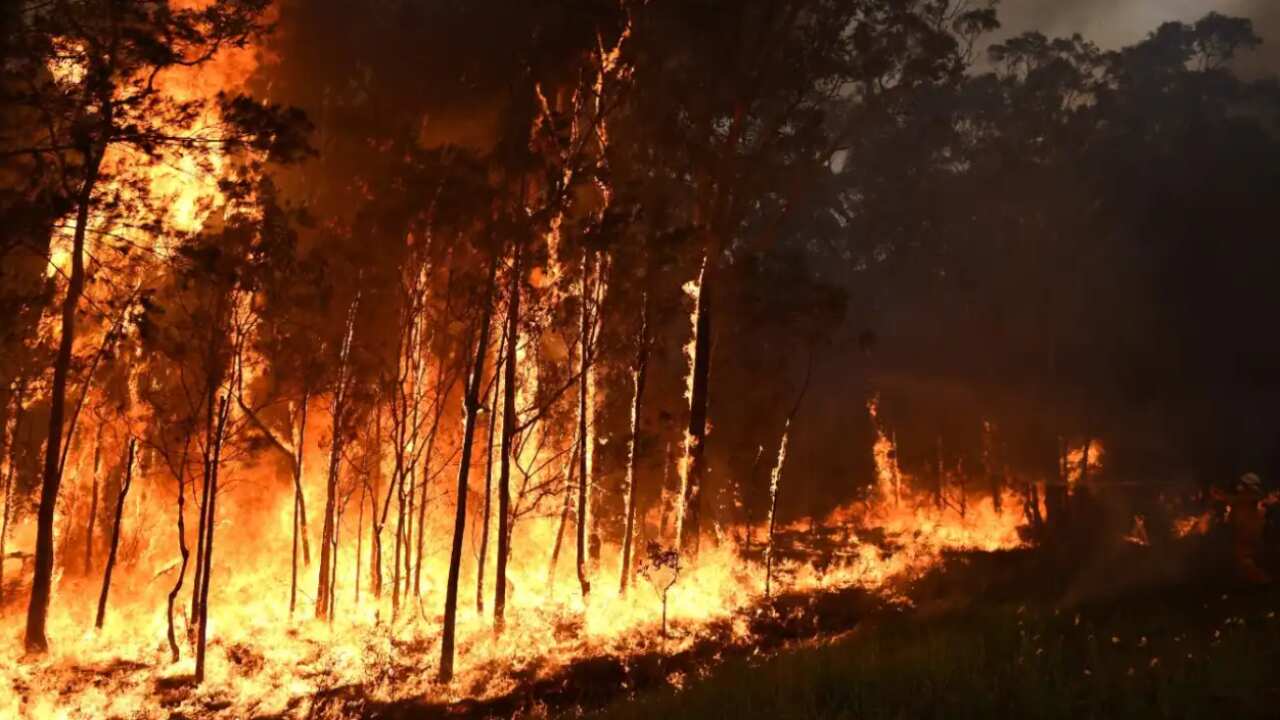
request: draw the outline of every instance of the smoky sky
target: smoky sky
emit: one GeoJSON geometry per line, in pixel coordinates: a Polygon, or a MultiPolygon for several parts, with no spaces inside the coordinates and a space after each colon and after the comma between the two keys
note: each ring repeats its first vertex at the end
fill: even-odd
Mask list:
{"type": "Polygon", "coordinates": [[[1061,36],[1079,33],[1105,49],[1113,49],[1139,41],[1160,24],[1169,20],[1193,21],[1212,11],[1228,15],[1246,17],[1254,21],[1256,31],[1263,39],[1262,47],[1239,58],[1237,66],[1245,74],[1280,71],[1280,0],[1002,0],[999,11],[1002,23],[1001,37],[1029,30],[1038,30],[1050,36],[1061,36]]]}

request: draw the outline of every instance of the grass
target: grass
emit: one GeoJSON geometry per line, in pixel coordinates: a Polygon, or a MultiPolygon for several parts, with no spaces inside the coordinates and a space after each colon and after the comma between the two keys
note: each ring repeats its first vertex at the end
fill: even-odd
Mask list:
{"type": "Polygon", "coordinates": [[[1226,718],[1280,717],[1280,591],[1270,590],[1236,593],[1189,588],[1166,588],[1072,611],[1009,605],[968,609],[926,619],[913,610],[878,620],[829,645],[797,649],[762,661],[733,660],[711,670],[707,677],[687,680],[683,690],[667,689],[620,702],[598,714],[611,719],[700,718],[832,718],[884,719],[895,718],[1115,718],[1119,717],[1226,718]]]}

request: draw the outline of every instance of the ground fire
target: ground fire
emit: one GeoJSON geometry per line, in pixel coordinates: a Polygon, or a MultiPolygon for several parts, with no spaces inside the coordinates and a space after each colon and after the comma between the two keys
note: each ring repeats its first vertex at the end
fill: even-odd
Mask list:
{"type": "Polygon", "coordinates": [[[575,3],[247,0],[21,0],[0,13],[0,718],[246,718],[648,716],[1200,716],[1221,703],[1238,717],[1274,714],[1280,449],[1280,341],[1259,324],[1280,310],[1272,213],[1280,183],[1280,100],[1263,35],[1280,17],[1264,2],[1246,20],[1203,0],[1195,17],[1150,17],[1123,38],[1074,34],[1119,16],[1099,3],[1059,16],[1038,0],[591,0],[575,3]]]}

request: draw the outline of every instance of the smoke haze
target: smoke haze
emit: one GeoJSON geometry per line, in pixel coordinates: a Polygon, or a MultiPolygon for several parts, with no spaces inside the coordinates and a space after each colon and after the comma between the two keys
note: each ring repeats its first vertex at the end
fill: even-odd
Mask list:
{"type": "Polygon", "coordinates": [[[1256,31],[1263,39],[1263,46],[1239,59],[1240,71],[1250,74],[1280,71],[1280,3],[1272,0],[1004,0],[999,8],[1002,25],[1000,37],[1037,29],[1050,37],[1079,33],[1105,49],[1113,49],[1139,41],[1162,23],[1174,20],[1191,22],[1210,12],[1250,18],[1254,21],[1256,31]]]}

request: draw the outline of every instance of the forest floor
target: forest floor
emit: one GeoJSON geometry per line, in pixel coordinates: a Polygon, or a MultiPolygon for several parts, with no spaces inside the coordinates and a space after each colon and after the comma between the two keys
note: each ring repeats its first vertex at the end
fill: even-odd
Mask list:
{"type": "Polygon", "coordinates": [[[1099,718],[1122,717],[1214,718],[1280,718],[1280,586],[1244,587],[1223,573],[1211,542],[1199,541],[1177,554],[1137,547],[1121,548],[1101,564],[1079,563],[1068,573],[1043,550],[959,558],[912,588],[914,607],[898,607],[872,614],[849,633],[794,644],[768,656],[732,658],[706,670],[696,681],[631,695],[594,714],[601,719],[658,718],[859,718],[1099,718]]]}

